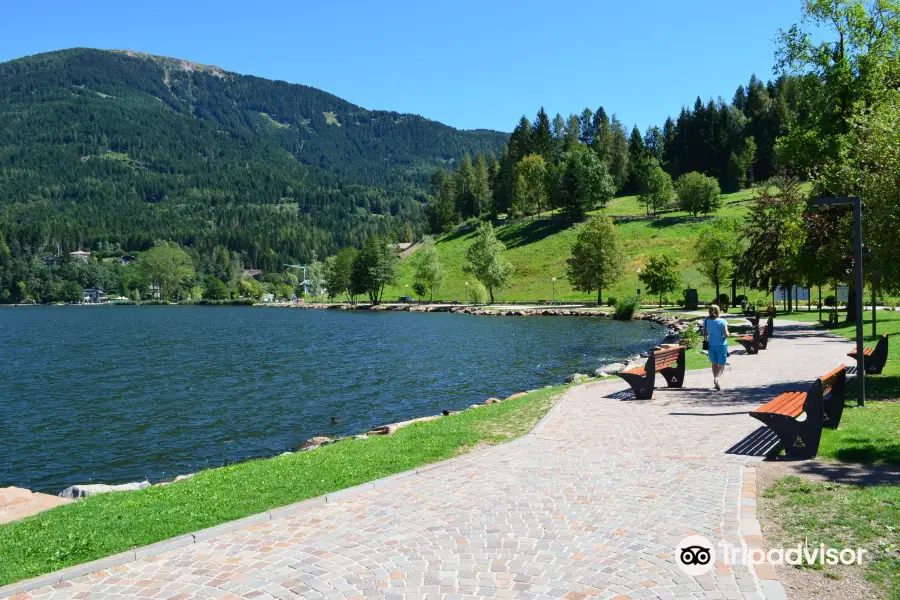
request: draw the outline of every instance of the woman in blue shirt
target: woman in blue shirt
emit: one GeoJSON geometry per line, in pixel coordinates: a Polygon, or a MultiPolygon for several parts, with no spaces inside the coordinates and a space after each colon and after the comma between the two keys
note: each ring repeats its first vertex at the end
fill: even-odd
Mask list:
{"type": "Polygon", "coordinates": [[[708,343],[708,354],[714,378],[714,386],[716,390],[721,390],[719,378],[723,373],[727,364],[728,352],[727,339],[729,335],[727,320],[720,318],[720,308],[716,305],[709,305],[709,316],[704,323],[704,338],[708,343]]]}

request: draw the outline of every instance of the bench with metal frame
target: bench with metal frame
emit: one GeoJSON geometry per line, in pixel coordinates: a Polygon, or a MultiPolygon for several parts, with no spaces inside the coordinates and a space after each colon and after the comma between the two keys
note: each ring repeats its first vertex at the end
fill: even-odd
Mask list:
{"type": "Polygon", "coordinates": [[[673,388],[679,388],[683,386],[685,369],[685,346],[678,346],[650,352],[644,367],[639,367],[619,372],[617,375],[626,381],[634,391],[636,399],[651,399],[655,385],[655,377],[657,372],[664,376],[668,387],[673,388]]]}
{"type": "MultiPolygon", "coordinates": [[[[864,362],[866,374],[881,374],[886,363],[888,352],[888,334],[886,331],[881,337],[874,348],[864,348],[864,362]]],[[[854,350],[846,355],[856,361],[858,351],[854,350]]]]}
{"type": "Polygon", "coordinates": [[[811,458],[817,455],[823,427],[838,428],[842,414],[846,389],[846,367],[842,365],[817,379],[807,391],[786,391],[749,414],[767,425],[778,437],[788,456],[799,458],[811,458]]]}

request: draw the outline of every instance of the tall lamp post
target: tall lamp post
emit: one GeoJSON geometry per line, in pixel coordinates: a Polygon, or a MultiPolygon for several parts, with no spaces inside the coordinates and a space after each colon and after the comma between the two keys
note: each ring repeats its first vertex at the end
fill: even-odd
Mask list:
{"type": "MultiPolygon", "coordinates": [[[[641,288],[637,288],[637,299],[638,307],[640,310],[641,304],[641,288]]],[[[637,270],[638,279],[640,282],[639,278],[641,271],[640,267],[637,270]]]]}
{"type": "Polygon", "coordinates": [[[556,279],[554,276],[552,279],[552,288],[551,305],[555,304],[555,283],[556,279]]]}
{"type": "Polygon", "coordinates": [[[863,308],[862,304],[863,286],[863,264],[861,210],[861,201],[859,197],[840,197],[836,198],[820,198],[812,203],[817,206],[852,205],[854,216],[854,241],[855,275],[856,331],[857,377],[859,381],[857,392],[858,406],[864,406],[865,400],[865,388],[864,379],[865,375],[863,331],[863,308]]]}
{"type": "Polygon", "coordinates": [[[469,282],[467,281],[465,282],[466,290],[466,304],[470,303],[469,302],[469,298],[468,291],[469,282]]]}

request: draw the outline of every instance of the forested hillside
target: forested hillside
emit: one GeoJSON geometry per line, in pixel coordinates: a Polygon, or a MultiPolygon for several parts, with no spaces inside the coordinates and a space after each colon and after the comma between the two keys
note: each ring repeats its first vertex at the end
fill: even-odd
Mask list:
{"type": "Polygon", "coordinates": [[[159,240],[170,240],[209,255],[221,248],[241,254],[246,266],[275,271],[283,263],[321,259],[347,245],[360,245],[372,234],[394,234],[401,238],[421,234],[428,175],[441,165],[454,165],[463,154],[498,152],[508,136],[498,132],[457,130],[418,116],[364,109],[315,88],[230,73],[215,67],[137,53],[76,49],[32,56],[0,64],[0,233],[14,256],[68,253],[77,249],[120,248],[127,251],[145,250],[159,240]]]}

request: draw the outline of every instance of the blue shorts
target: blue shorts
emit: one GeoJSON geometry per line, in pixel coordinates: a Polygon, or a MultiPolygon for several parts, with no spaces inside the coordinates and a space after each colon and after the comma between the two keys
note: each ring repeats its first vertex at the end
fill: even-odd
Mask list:
{"type": "Polygon", "coordinates": [[[721,344],[723,345],[710,346],[708,352],[709,359],[711,363],[720,364],[728,364],[727,357],[728,359],[728,348],[727,344],[721,344]]]}

